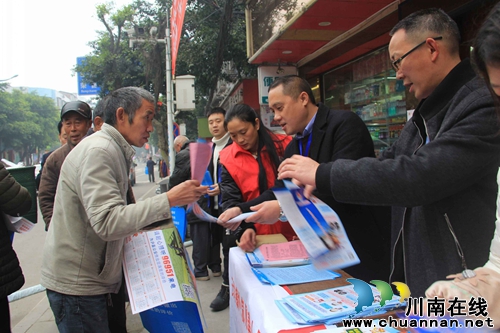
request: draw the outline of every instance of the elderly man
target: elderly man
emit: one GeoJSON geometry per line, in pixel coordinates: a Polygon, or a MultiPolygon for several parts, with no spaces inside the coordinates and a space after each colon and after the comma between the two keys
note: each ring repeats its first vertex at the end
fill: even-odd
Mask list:
{"type": "Polygon", "coordinates": [[[69,153],[87,134],[92,125],[92,112],[90,106],[86,103],[82,101],[73,101],[65,104],[61,110],[61,114],[62,132],[66,134],[67,142],[59,148],[49,155],[42,170],[42,174],[40,179],[39,194],[39,205],[46,227],[47,231],[52,217],[57,186],[60,173],[61,167],[66,157],[69,153]]]}
{"type": "Polygon", "coordinates": [[[423,296],[426,289],[431,283],[467,267],[478,267],[487,261],[495,223],[496,179],[500,154],[500,138],[493,100],[484,82],[476,76],[468,60],[461,61],[459,55],[460,36],[457,24],[440,9],[427,9],[412,14],[392,28],[389,52],[397,77],[420,101],[412,117],[393,146],[383,152],[379,159],[367,158],[356,161],[342,160],[321,164],[305,157],[295,156],[283,162],[279,170],[281,178],[293,178],[310,188],[316,187],[319,192],[332,194],[335,199],[343,202],[392,205],[392,281],[406,281],[414,297],[423,296]]]}
{"type": "Polygon", "coordinates": [[[108,322],[106,305],[110,293],[117,293],[122,283],[122,259],[124,238],[152,225],[171,223],[170,206],[184,205],[194,201],[207,192],[207,187],[200,186],[199,182],[192,180],[185,182],[165,193],[134,203],[128,180],[128,173],[135,151],[132,146],[143,147],[153,130],[152,122],[155,112],[155,101],[152,95],[144,89],[133,87],[125,87],[112,92],[103,99],[104,123],[100,131],[88,137],[70,152],[62,166],[52,219],[45,243],[40,283],[47,288],[47,295],[60,332],[108,332],[108,322]]]}

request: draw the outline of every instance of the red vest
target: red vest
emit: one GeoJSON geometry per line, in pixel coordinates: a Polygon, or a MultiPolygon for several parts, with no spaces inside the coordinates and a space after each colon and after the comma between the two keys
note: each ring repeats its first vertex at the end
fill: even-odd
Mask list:
{"type": "MultiPolygon", "coordinates": [[[[259,168],[257,160],[250,152],[242,149],[238,144],[234,143],[229,146],[220,152],[220,162],[227,170],[242,193],[244,203],[245,202],[260,196],[259,187],[259,168]]],[[[274,234],[281,233],[290,241],[296,235],[288,222],[283,222],[279,221],[272,225],[255,223],[255,225],[258,235],[274,234]]],[[[268,188],[273,188],[277,176],[277,170],[273,167],[265,146],[261,151],[262,162],[266,173],[268,188]]],[[[274,134],[281,140],[282,148],[276,143],[277,152],[279,157],[283,157],[284,149],[293,138],[289,136],[280,134],[274,134]]]]}

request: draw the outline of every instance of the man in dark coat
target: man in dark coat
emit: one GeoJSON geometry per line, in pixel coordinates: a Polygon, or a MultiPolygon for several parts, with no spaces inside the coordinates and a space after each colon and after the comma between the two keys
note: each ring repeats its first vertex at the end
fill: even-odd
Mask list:
{"type": "MultiPolygon", "coordinates": [[[[21,288],[24,283],[24,277],[17,257],[11,243],[10,234],[2,217],[0,221],[0,332],[11,333],[10,322],[10,314],[7,296],[21,288]]],[[[28,213],[31,209],[32,203],[31,197],[29,191],[18,183],[10,174],[1,161],[0,164],[0,215],[3,213],[13,216],[17,216],[28,213]]]]}
{"type": "Polygon", "coordinates": [[[319,165],[314,161],[296,156],[284,162],[280,167],[280,177],[291,177],[343,202],[392,205],[392,238],[393,252],[391,281],[402,281],[407,283],[414,297],[424,296],[425,290],[434,282],[459,271],[484,265],[488,259],[489,249],[495,226],[497,186],[496,182],[500,153],[500,135],[493,100],[484,82],[476,76],[468,59],[460,61],[459,50],[460,34],[456,24],[443,10],[427,9],[412,14],[393,27],[389,51],[396,75],[416,98],[421,100],[397,141],[378,158],[367,158],[356,161],[340,160],[319,165]]]}
{"type": "MultiPolygon", "coordinates": [[[[309,157],[313,160],[326,163],[342,158],[356,160],[366,157],[374,157],[374,148],[372,139],[363,121],[354,112],[338,110],[330,110],[323,104],[316,105],[311,88],[305,80],[296,76],[285,76],[274,81],[269,90],[269,106],[275,113],[275,119],[289,135],[296,134],[294,140],[290,142],[285,151],[285,158],[297,154],[309,157]]],[[[389,276],[390,266],[390,211],[388,207],[374,207],[346,204],[336,201],[330,193],[314,192],[315,195],[335,210],[342,221],[351,242],[362,263],[345,269],[353,277],[369,281],[374,279],[387,280],[389,276]]],[[[272,191],[268,190],[258,198],[242,204],[223,213],[219,219],[224,221],[243,212],[248,212],[252,206],[263,203],[252,209],[259,212],[247,219],[247,222],[274,223],[280,216],[280,208],[272,191]]]]}
{"type": "Polygon", "coordinates": [[[155,182],[154,171],[154,167],[156,164],[157,163],[152,160],[152,157],[149,157],[148,162],[147,160],[146,165],[148,172],[149,182],[155,182]]]}

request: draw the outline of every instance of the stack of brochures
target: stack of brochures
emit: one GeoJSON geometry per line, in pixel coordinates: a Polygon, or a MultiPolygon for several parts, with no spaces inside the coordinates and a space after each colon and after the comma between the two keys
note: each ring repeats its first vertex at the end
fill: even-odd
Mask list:
{"type": "Polygon", "coordinates": [[[250,253],[246,253],[247,260],[253,268],[269,267],[283,267],[310,264],[310,260],[305,248],[300,240],[273,244],[264,244],[255,249],[255,251],[250,253]]]}
{"type": "Polygon", "coordinates": [[[359,312],[355,310],[357,303],[358,296],[352,285],[349,285],[340,287],[308,293],[288,296],[280,300],[276,300],[277,305],[285,316],[293,323],[298,324],[335,324],[347,318],[354,318],[379,315],[404,305],[399,302],[400,296],[396,295],[389,300],[386,300],[383,306],[380,305],[381,296],[379,291],[374,286],[372,289],[374,300],[371,306],[364,307],[363,311],[359,312]]]}

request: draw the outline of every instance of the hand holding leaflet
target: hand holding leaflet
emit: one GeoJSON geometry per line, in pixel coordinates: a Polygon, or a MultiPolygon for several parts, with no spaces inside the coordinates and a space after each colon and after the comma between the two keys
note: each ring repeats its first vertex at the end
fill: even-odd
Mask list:
{"type": "MultiPolygon", "coordinates": [[[[197,202],[196,202],[191,205],[191,207],[193,212],[200,220],[213,223],[217,223],[218,219],[215,217],[209,214],[201,208],[197,202]]],[[[255,213],[254,212],[250,212],[248,213],[244,213],[237,216],[227,221],[226,223],[238,223],[244,220],[249,216],[250,216],[255,213]]]]}
{"type": "Polygon", "coordinates": [[[273,190],[285,214],[288,218],[289,222],[308,252],[315,267],[319,269],[339,269],[351,266],[360,263],[359,259],[350,242],[338,215],[328,205],[312,195],[310,200],[304,197],[303,189],[289,181],[284,181],[286,188],[274,188],[273,190]]]}

